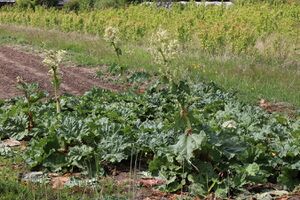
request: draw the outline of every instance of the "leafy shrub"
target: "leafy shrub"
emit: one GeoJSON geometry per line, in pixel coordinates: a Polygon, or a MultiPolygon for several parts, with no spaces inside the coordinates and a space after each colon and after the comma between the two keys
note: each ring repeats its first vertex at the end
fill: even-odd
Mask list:
{"type": "MultiPolygon", "coordinates": [[[[246,6],[238,4],[229,9],[225,9],[221,7],[197,7],[190,5],[181,10],[175,7],[169,10],[163,9],[154,9],[148,6],[132,5],[124,9],[104,9],[100,12],[92,8],[98,5],[102,7],[106,1],[88,1],[78,0],[80,4],[80,13],[68,13],[58,10],[47,10],[40,8],[33,11],[29,11],[23,12],[18,9],[2,9],[0,13],[0,23],[19,24],[43,28],[56,29],[66,32],[70,32],[74,31],[104,36],[105,28],[109,26],[118,28],[120,33],[120,39],[123,41],[148,41],[152,34],[160,28],[168,31],[173,38],[179,41],[182,45],[193,44],[192,46],[211,54],[220,54],[224,53],[239,54],[244,53],[248,54],[255,51],[255,46],[259,40],[275,35],[281,35],[283,41],[289,41],[287,49],[292,49],[291,43],[299,47],[298,33],[296,28],[299,22],[300,7],[296,5],[290,4],[270,5],[265,3],[261,4],[250,4],[246,6]],[[85,8],[91,8],[90,10],[85,10],[85,8]]],[[[125,1],[109,1],[109,6],[115,6],[122,5],[125,1]]],[[[77,2],[75,8],[79,8],[77,2]]]]}
{"type": "Polygon", "coordinates": [[[121,7],[121,6],[125,6],[126,4],[126,0],[95,0],[94,7],[96,9],[114,8],[121,7]]]}
{"type": "Polygon", "coordinates": [[[267,3],[277,5],[285,3],[292,4],[299,4],[300,2],[297,0],[236,0],[233,2],[241,4],[248,4],[263,3],[267,3]]]}
{"type": "Polygon", "coordinates": [[[59,1],[60,0],[37,0],[37,4],[43,6],[48,7],[52,7],[57,5],[59,1]]]}
{"type": "Polygon", "coordinates": [[[36,1],[34,0],[17,0],[16,3],[17,6],[22,9],[33,9],[36,5],[36,1]]]}
{"type": "Polygon", "coordinates": [[[89,10],[94,8],[95,0],[79,0],[80,8],[82,10],[89,10]]]}
{"type": "MultiPolygon", "coordinates": [[[[36,128],[29,134],[34,136],[29,143],[26,155],[28,164],[32,167],[44,167],[52,171],[96,170],[91,167],[96,165],[104,170],[105,166],[121,162],[133,156],[153,155],[146,158],[149,163],[149,171],[167,180],[162,189],[172,192],[184,189],[195,195],[204,196],[213,191],[217,196],[226,198],[226,194],[236,194],[250,185],[264,184],[270,182],[291,190],[300,183],[299,173],[300,147],[299,143],[300,133],[300,121],[277,114],[268,114],[257,107],[249,106],[240,103],[230,94],[224,92],[213,84],[187,84],[183,80],[177,87],[167,84],[157,83],[152,86],[143,94],[123,93],[118,94],[100,89],[93,89],[81,97],[63,96],[61,118],[55,118],[54,101],[40,102],[33,105],[36,115],[36,128]],[[178,111],[180,105],[187,105],[188,112],[178,111]],[[189,121],[183,118],[185,113],[189,115],[189,121]]],[[[22,120],[17,120],[23,113],[23,107],[15,107],[13,102],[6,102],[0,106],[0,137],[24,135],[26,127],[26,118],[22,120]]]]}
{"type": "Polygon", "coordinates": [[[73,11],[78,12],[80,8],[80,1],[78,0],[71,0],[67,2],[64,6],[64,8],[68,11],[73,11]]]}

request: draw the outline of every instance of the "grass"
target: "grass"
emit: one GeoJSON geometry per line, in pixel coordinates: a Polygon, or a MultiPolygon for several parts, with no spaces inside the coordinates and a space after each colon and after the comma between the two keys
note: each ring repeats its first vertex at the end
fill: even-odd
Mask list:
{"type": "Polygon", "coordinates": [[[10,157],[0,157],[0,200],[88,200],[92,199],[111,200],[123,200],[128,199],[125,194],[121,195],[119,192],[122,188],[116,185],[113,181],[108,178],[104,178],[98,188],[100,190],[92,190],[85,188],[68,188],[56,190],[51,188],[48,184],[36,184],[30,183],[20,182],[19,178],[19,174],[29,171],[24,164],[24,162],[20,156],[20,152],[10,157]]]}
{"type": "MultiPolygon", "coordinates": [[[[290,63],[269,57],[261,57],[242,54],[237,56],[229,54],[214,55],[208,54],[190,45],[182,54],[179,59],[175,60],[173,64],[174,68],[179,67],[183,67],[187,70],[189,66],[193,66],[190,73],[195,81],[213,81],[227,90],[236,91],[238,96],[243,102],[254,104],[261,98],[276,102],[287,102],[297,107],[300,107],[300,77],[299,62],[295,63],[290,63]]],[[[113,50],[110,46],[101,39],[95,36],[73,33],[67,33],[51,30],[47,30],[11,25],[0,25],[0,45],[10,44],[15,45],[23,45],[41,51],[44,49],[63,49],[68,51],[70,61],[78,65],[91,66],[95,66],[108,65],[118,61],[113,50]]],[[[147,42],[132,42],[130,43],[122,44],[123,51],[125,52],[121,59],[121,64],[130,68],[138,69],[142,68],[151,71],[157,71],[158,67],[154,65],[150,56],[147,52],[147,42]]]]}

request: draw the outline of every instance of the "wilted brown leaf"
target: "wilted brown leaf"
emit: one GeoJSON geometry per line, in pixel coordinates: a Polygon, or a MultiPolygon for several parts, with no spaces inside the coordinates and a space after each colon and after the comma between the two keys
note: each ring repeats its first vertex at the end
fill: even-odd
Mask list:
{"type": "Polygon", "coordinates": [[[3,145],[9,147],[20,146],[21,144],[22,143],[14,139],[11,138],[3,141],[3,145]]]}
{"type": "Polygon", "coordinates": [[[160,179],[150,178],[146,179],[141,179],[138,181],[139,185],[146,187],[151,187],[161,185],[165,183],[165,181],[160,179]]]}
{"type": "Polygon", "coordinates": [[[52,188],[55,189],[59,189],[63,188],[66,183],[70,180],[70,177],[66,176],[60,176],[52,178],[51,183],[52,188]]]}

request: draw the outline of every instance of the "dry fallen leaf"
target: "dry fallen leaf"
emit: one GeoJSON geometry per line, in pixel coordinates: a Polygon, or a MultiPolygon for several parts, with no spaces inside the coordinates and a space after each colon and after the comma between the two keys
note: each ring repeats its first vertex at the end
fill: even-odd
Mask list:
{"type": "Polygon", "coordinates": [[[276,200],[288,200],[290,198],[286,197],[279,197],[281,198],[276,198],[276,200]]]}
{"type": "Polygon", "coordinates": [[[164,184],[165,182],[164,180],[152,178],[147,178],[149,179],[141,179],[138,181],[139,185],[146,187],[151,187],[164,184]]]}
{"type": "Polygon", "coordinates": [[[3,145],[9,147],[20,146],[21,144],[22,143],[14,139],[11,138],[3,141],[3,145]]]}
{"type": "Polygon", "coordinates": [[[70,180],[70,177],[63,176],[60,176],[52,178],[51,183],[53,189],[62,189],[66,183],[70,180]]]}
{"type": "Polygon", "coordinates": [[[259,107],[260,107],[266,111],[270,113],[272,113],[276,112],[288,114],[288,116],[292,117],[296,117],[297,115],[297,109],[291,105],[287,103],[283,102],[278,102],[272,103],[264,99],[261,99],[259,102],[259,107]]]}
{"type": "Polygon", "coordinates": [[[198,196],[193,199],[195,200],[201,200],[198,196]]]}
{"type": "Polygon", "coordinates": [[[26,150],[27,146],[27,142],[23,141],[21,141],[20,148],[21,152],[22,151],[26,150]]]}

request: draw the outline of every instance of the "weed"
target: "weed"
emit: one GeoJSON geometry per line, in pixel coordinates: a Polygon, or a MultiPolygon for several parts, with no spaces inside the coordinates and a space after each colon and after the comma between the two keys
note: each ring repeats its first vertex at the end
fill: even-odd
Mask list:
{"type": "Polygon", "coordinates": [[[54,95],[56,103],[56,109],[57,113],[60,113],[61,111],[60,98],[60,89],[61,79],[59,73],[59,68],[61,64],[65,54],[65,53],[66,52],[61,50],[56,52],[54,51],[48,51],[47,54],[46,58],[42,62],[50,68],[49,74],[50,73],[52,80],[51,84],[52,83],[54,91],[54,95]]]}
{"type": "Polygon", "coordinates": [[[105,40],[110,43],[114,50],[119,60],[120,60],[120,56],[122,55],[122,51],[120,47],[120,41],[119,34],[120,34],[118,29],[114,27],[107,27],[105,30],[104,36],[104,40],[105,40]]]}
{"type": "Polygon", "coordinates": [[[24,109],[25,107],[25,113],[27,114],[28,118],[28,125],[27,127],[28,131],[31,131],[34,126],[34,114],[32,110],[33,107],[35,103],[36,103],[45,96],[45,93],[41,92],[39,89],[38,85],[33,83],[31,84],[25,82],[21,77],[17,77],[18,89],[22,91],[24,95],[25,99],[25,104],[24,109]]]}

